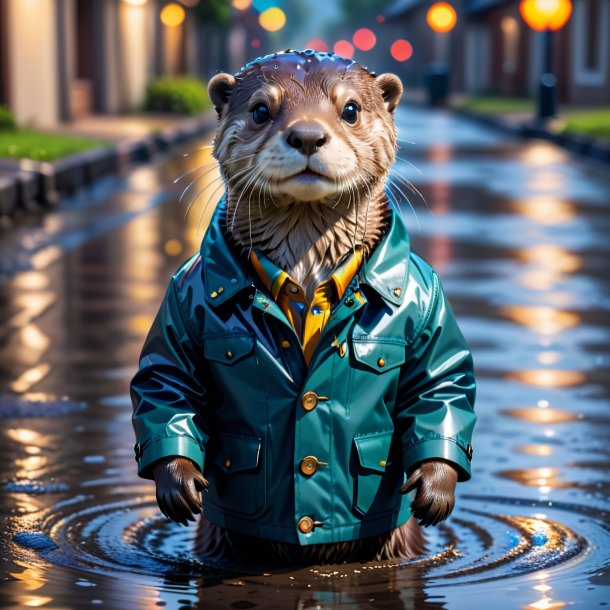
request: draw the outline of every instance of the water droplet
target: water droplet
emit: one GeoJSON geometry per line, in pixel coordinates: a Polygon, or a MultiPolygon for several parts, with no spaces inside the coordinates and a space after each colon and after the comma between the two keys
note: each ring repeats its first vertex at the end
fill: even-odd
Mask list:
{"type": "Polygon", "coordinates": [[[546,544],[548,540],[547,536],[544,534],[540,532],[536,532],[532,537],[532,544],[535,546],[542,546],[546,544]]]}

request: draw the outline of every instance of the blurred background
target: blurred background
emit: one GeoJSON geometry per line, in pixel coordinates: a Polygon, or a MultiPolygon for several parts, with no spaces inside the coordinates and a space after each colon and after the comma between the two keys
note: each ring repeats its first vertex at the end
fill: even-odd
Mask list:
{"type": "Polygon", "coordinates": [[[74,609],[304,608],[558,610],[604,608],[609,603],[610,405],[610,0],[180,0],[0,0],[0,519],[0,607],[74,609]],[[437,269],[475,359],[478,392],[472,480],[459,485],[455,512],[445,524],[426,530],[426,554],[404,566],[346,564],[280,572],[202,565],[191,551],[194,529],[171,524],[158,512],[152,483],[137,478],[129,390],[141,348],[173,272],[199,249],[208,219],[224,188],[210,150],[217,119],[207,97],[206,83],[217,71],[235,72],[254,57],[279,50],[307,47],[352,57],[377,73],[394,71],[406,85],[403,100],[394,113],[400,144],[388,188],[409,230],[412,247],[437,269]]]}
{"type": "Polygon", "coordinates": [[[232,0],[184,0],[176,3],[157,0],[0,0],[0,101],[22,126],[49,127],[91,115],[128,113],[155,106],[154,83],[162,76],[185,76],[206,79],[219,70],[234,72],[255,56],[290,47],[329,50],[354,59],[378,71],[396,71],[414,97],[425,85],[434,69],[450,73],[448,88],[454,102],[494,111],[529,113],[535,107],[541,74],[546,70],[554,75],[557,101],[566,113],[576,108],[610,105],[610,9],[607,0],[532,0],[524,3],[517,0],[454,0],[450,3],[425,0],[232,0]]]}

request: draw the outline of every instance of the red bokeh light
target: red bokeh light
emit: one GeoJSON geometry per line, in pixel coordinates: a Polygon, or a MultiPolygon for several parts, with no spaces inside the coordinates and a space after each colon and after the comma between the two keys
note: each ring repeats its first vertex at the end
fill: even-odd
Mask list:
{"type": "Polygon", "coordinates": [[[381,14],[376,17],[376,18],[379,23],[383,23],[385,21],[385,17],[381,14]]]}
{"type": "Polygon", "coordinates": [[[334,53],[343,57],[350,59],[353,57],[354,49],[353,45],[349,41],[345,40],[340,40],[335,43],[333,49],[334,53]]]}
{"type": "Polygon", "coordinates": [[[353,43],[355,47],[361,50],[366,51],[370,50],[375,46],[376,42],[376,37],[373,31],[367,28],[360,28],[354,33],[353,38],[353,43]]]}
{"type": "Polygon", "coordinates": [[[404,39],[398,39],[393,42],[390,49],[390,52],[393,58],[397,61],[403,62],[408,60],[412,56],[413,52],[413,48],[410,42],[404,39]]]}
{"type": "Polygon", "coordinates": [[[312,49],[317,52],[328,52],[329,48],[327,44],[324,40],[320,39],[311,39],[306,43],[305,48],[308,49],[312,49]]]}
{"type": "Polygon", "coordinates": [[[251,42],[251,46],[254,48],[258,48],[260,45],[260,40],[255,38],[251,42]]]}

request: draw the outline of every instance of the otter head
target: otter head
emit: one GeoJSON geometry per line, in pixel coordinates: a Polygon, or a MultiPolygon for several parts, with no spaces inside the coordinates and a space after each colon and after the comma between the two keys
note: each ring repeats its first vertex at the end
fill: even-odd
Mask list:
{"type": "Polygon", "coordinates": [[[360,190],[384,179],[394,158],[396,130],[391,116],[402,93],[401,81],[393,74],[383,74],[377,78],[357,63],[330,53],[289,51],[260,58],[249,64],[234,76],[227,74],[217,74],[209,83],[209,95],[220,116],[214,153],[222,168],[229,188],[241,185],[247,189],[262,189],[278,203],[296,201],[334,201],[349,188],[360,190]]]}
{"type": "MultiPolygon", "coordinates": [[[[292,220],[284,222],[283,227],[294,225],[294,218],[302,219],[303,208],[316,209],[314,222],[330,208],[357,215],[365,214],[372,203],[384,198],[383,187],[396,152],[396,131],[393,114],[402,93],[402,83],[394,74],[383,74],[377,77],[355,62],[333,54],[289,50],[256,59],[235,75],[219,74],[210,79],[208,93],[219,115],[219,123],[214,145],[214,156],[218,160],[228,193],[228,210],[238,222],[246,214],[252,248],[253,214],[278,214],[277,207],[293,210],[292,220]],[[364,199],[368,206],[357,206],[364,199]]],[[[329,225],[328,219],[318,224],[329,225]]]]}

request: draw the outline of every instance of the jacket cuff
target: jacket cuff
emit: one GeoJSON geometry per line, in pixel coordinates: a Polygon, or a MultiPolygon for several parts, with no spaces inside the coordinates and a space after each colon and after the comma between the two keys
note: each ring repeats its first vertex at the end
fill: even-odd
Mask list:
{"type": "Polygon", "coordinates": [[[410,472],[419,463],[431,459],[442,459],[452,463],[458,472],[458,481],[465,481],[471,478],[471,471],[472,447],[470,442],[465,449],[454,439],[447,437],[437,437],[423,440],[406,449],[403,454],[403,461],[405,472],[410,472]]]}
{"type": "Polygon", "coordinates": [[[150,466],[159,459],[172,456],[187,458],[194,462],[202,473],[205,461],[205,451],[195,440],[187,436],[173,436],[171,437],[160,437],[143,444],[137,443],[134,448],[136,461],[138,462],[138,473],[140,477],[148,479],[153,479],[150,466]]]}

